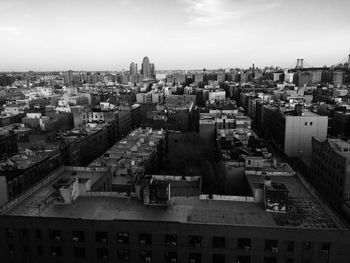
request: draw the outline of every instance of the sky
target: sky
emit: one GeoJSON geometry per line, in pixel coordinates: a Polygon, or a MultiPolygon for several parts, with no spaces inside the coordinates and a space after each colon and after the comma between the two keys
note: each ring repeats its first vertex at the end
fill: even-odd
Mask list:
{"type": "Polygon", "coordinates": [[[314,66],[333,65],[347,57],[350,52],[350,0],[174,0],[0,0],[0,71],[22,71],[33,70],[38,71],[61,70],[128,70],[131,62],[136,62],[140,66],[143,57],[147,55],[158,70],[173,69],[206,69],[241,67],[250,67],[253,63],[259,67],[269,66],[294,67],[298,58],[303,58],[307,65],[314,66]]]}

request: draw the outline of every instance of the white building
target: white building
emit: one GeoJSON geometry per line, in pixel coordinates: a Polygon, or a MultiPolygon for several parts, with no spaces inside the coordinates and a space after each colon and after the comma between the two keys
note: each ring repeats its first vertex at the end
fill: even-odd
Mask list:
{"type": "Polygon", "coordinates": [[[312,153],[312,137],[316,137],[323,141],[327,138],[328,122],[328,117],[319,115],[309,111],[304,111],[301,116],[287,115],[285,117],[285,127],[284,150],[285,154],[290,157],[297,157],[310,158],[312,153]]]}

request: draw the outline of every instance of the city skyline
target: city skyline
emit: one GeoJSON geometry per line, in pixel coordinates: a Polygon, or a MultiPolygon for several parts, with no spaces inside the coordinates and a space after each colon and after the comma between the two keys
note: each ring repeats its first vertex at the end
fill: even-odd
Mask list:
{"type": "Polygon", "coordinates": [[[159,70],[244,67],[250,67],[253,63],[258,67],[270,66],[293,67],[297,58],[304,58],[307,63],[313,66],[333,65],[345,58],[349,52],[350,37],[347,33],[350,23],[346,12],[350,7],[350,2],[343,0],[334,2],[326,1],[275,1],[271,0],[247,1],[208,0],[148,1],[106,1],[102,3],[94,0],[84,1],[48,1],[37,0],[29,2],[24,0],[12,1],[4,1],[0,2],[0,7],[4,14],[0,19],[0,31],[2,38],[0,45],[2,62],[0,66],[0,71],[17,71],[86,70],[90,71],[101,70],[127,70],[132,60],[140,65],[144,56],[150,57],[159,70]]]}

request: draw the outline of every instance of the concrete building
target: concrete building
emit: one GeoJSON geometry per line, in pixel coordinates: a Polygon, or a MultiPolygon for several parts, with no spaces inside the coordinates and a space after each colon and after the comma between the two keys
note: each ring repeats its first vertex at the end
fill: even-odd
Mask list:
{"type": "Polygon", "coordinates": [[[217,101],[222,101],[226,99],[226,94],[225,90],[222,90],[218,89],[216,90],[210,90],[209,93],[209,98],[208,98],[210,103],[213,103],[217,101]]]}
{"type": "Polygon", "coordinates": [[[38,151],[34,152],[27,149],[0,162],[0,189],[1,196],[0,201],[0,205],[2,205],[17,198],[23,193],[24,193],[32,186],[47,176],[65,162],[64,156],[58,151],[38,151]]]}
{"type": "Polygon", "coordinates": [[[293,81],[293,77],[294,73],[285,72],[284,75],[284,81],[288,83],[292,83],[293,81]]]}
{"type": "Polygon", "coordinates": [[[18,149],[17,142],[17,136],[13,133],[10,132],[9,134],[0,134],[0,160],[4,158],[6,158],[16,153],[17,153],[18,149]]]}
{"type": "Polygon", "coordinates": [[[127,198],[119,193],[104,191],[103,185],[108,184],[108,180],[101,180],[105,183],[93,189],[95,179],[109,177],[104,175],[106,171],[97,169],[73,169],[59,171],[29,195],[17,202],[9,203],[1,207],[0,228],[3,237],[0,241],[0,255],[4,262],[21,262],[31,260],[37,262],[100,262],[178,262],[221,263],[232,262],[255,263],[304,262],[316,263],[323,262],[335,263],[350,261],[350,252],[347,246],[350,241],[350,232],[337,215],[331,212],[325,205],[315,198],[296,176],[274,176],[269,184],[265,176],[248,174],[247,179],[255,195],[246,199],[232,196],[204,195],[196,196],[195,192],[176,195],[172,195],[171,184],[176,189],[182,189],[181,185],[176,185],[178,178],[167,178],[166,176],[145,178],[145,182],[140,189],[141,196],[127,198]],[[276,205],[270,201],[277,201],[281,208],[278,212],[276,205]],[[285,200],[289,203],[288,209],[283,210],[285,200]],[[266,194],[266,198],[258,198],[261,189],[262,197],[266,194]]]}
{"type": "Polygon", "coordinates": [[[312,173],[310,173],[312,183],[325,199],[335,208],[339,211],[342,211],[344,207],[348,213],[348,216],[350,216],[350,173],[350,144],[340,139],[331,139],[321,140],[316,137],[312,139],[312,152],[313,150],[311,167],[312,173]]]}
{"type": "Polygon", "coordinates": [[[264,105],[263,108],[264,122],[262,127],[264,128],[266,137],[268,138],[279,147],[282,152],[288,157],[293,158],[311,158],[312,152],[312,137],[314,136],[323,140],[327,138],[328,122],[328,116],[322,116],[306,110],[303,110],[299,104],[294,111],[288,111],[284,112],[280,109],[276,107],[268,105],[264,105]]]}
{"type": "Polygon", "coordinates": [[[118,192],[129,192],[134,191],[136,182],[146,173],[151,172],[158,166],[166,147],[166,136],[165,131],[153,130],[149,128],[143,129],[139,128],[132,131],[122,140],[118,142],[102,155],[89,164],[90,167],[109,167],[113,176],[112,189],[118,192]]]}
{"type": "Polygon", "coordinates": [[[344,80],[344,72],[342,71],[333,71],[332,76],[332,80],[335,85],[340,86],[343,84],[344,80]]]}
{"type": "Polygon", "coordinates": [[[99,156],[115,143],[116,137],[115,129],[112,124],[108,123],[99,124],[93,123],[88,123],[78,129],[75,129],[68,131],[58,133],[57,138],[65,142],[67,146],[68,150],[68,164],[74,166],[82,166],[86,165],[95,159],[99,156]]]}
{"type": "Polygon", "coordinates": [[[204,75],[202,74],[195,74],[194,77],[194,83],[198,84],[199,83],[203,83],[204,79],[204,75]]]}
{"type": "Polygon", "coordinates": [[[283,75],[283,73],[279,72],[275,72],[277,73],[273,73],[273,80],[274,82],[278,82],[282,81],[283,75]]]}

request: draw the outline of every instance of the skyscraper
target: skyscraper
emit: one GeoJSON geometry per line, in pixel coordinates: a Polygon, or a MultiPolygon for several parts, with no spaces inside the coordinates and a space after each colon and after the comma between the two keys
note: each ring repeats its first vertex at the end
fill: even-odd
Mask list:
{"type": "Polygon", "coordinates": [[[138,74],[138,72],[137,63],[132,62],[130,65],[130,77],[129,81],[134,83],[137,82],[138,74]]]}
{"type": "Polygon", "coordinates": [[[71,70],[66,71],[68,72],[64,72],[64,79],[65,85],[69,86],[70,87],[72,86],[73,82],[73,71],[71,70]]]}
{"type": "Polygon", "coordinates": [[[150,66],[150,71],[151,77],[153,77],[154,79],[155,73],[155,68],[154,63],[151,63],[150,66]]]}
{"type": "Polygon", "coordinates": [[[136,76],[138,72],[138,70],[137,63],[132,62],[130,65],[130,76],[136,76]]]}
{"type": "Polygon", "coordinates": [[[144,79],[149,79],[150,75],[150,62],[148,57],[147,56],[143,58],[142,67],[142,72],[144,79]]]}

